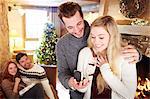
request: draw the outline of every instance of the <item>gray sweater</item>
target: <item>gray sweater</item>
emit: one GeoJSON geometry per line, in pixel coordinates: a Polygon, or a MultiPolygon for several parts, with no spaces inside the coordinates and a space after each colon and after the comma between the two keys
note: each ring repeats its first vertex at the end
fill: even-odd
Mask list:
{"type": "Polygon", "coordinates": [[[57,65],[58,67],[58,77],[60,81],[63,85],[65,88],[69,89],[68,80],[73,76],[74,72],[77,68],[77,62],[79,51],[86,46],[87,46],[87,39],[89,35],[90,29],[90,28],[87,22],[85,20],[85,25],[84,36],[80,38],[76,38],[76,37],[69,33],[65,34],[62,38],[61,37],[57,43],[56,48],[57,65]]]}

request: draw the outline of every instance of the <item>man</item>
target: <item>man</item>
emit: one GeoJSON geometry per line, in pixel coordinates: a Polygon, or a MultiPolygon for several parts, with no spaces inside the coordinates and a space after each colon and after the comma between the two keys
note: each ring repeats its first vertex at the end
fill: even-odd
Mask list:
{"type": "MultiPolygon", "coordinates": [[[[79,88],[83,88],[88,85],[86,84],[81,85],[77,83],[77,82],[74,78],[74,70],[76,70],[77,66],[78,53],[83,47],[87,46],[87,39],[89,35],[90,29],[90,27],[86,21],[84,21],[83,17],[83,13],[80,6],[77,3],[73,2],[67,2],[59,6],[59,11],[60,11],[58,16],[59,16],[61,20],[64,24],[68,32],[68,33],[58,40],[56,47],[56,53],[58,69],[58,76],[60,81],[65,88],[70,89],[70,98],[73,99],[82,99],[82,98],[84,94],[79,92],[76,90],[75,89],[79,88]]],[[[124,48],[122,52],[123,52],[125,59],[131,60],[129,61],[131,62],[137,62],[139,59],[139,54],[137,50],[132,47],[134,46],[128,46],[124,48]]]]}
{"type": "MultiPolygon", "coordinates": [[[[43,88],[45,91],[47,95],[50,99],[54,99],[54,95],[49,84],[49,82],[46,76],[46,72],[45,71],[41,66],[32,64],[31,60],[28,57],[26,53],[18,53],[16,56],[16,60],[19,65],[20,66],[18,66],[22,81],[29,86],[31,86],[31,90],[36,84],[41,83],[43,87],[43,88]]],[[[34,97],[33,95],[32,97],[34,97]]],[[[30,96],[29,98],[31,98],[30,96]]]]}

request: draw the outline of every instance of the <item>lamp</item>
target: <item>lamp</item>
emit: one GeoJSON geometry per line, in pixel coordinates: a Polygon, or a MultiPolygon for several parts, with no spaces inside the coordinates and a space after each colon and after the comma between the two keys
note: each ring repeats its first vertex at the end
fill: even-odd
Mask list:
{"type": "Polygon", "coordinates": [[[11,31],[10,29],[9,35],[10,39],[13,39],[13,49],[15,49],[16,45],[16,39],[21,36],[20,35],[19,32],[18,34],[16,30],[12,29],[11,31]]]}

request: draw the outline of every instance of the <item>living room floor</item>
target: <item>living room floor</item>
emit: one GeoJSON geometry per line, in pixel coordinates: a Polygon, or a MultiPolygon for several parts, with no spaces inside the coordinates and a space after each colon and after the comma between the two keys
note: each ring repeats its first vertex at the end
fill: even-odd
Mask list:
{"type": "Polygon", "coordinates": [[[69,92],[69,90],[64,87],[63,86],[60,82],[61,81],[57,80],[56,87],[56,88],[58,95],[59,99],[70,99],[69,92]]]}

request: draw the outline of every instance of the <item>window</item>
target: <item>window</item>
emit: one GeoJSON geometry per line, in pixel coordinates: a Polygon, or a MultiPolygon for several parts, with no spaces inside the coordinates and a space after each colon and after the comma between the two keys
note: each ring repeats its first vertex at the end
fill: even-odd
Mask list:
{"type": "Polygon", "coordinates": [[[31,9],[26,9],[25,22],[26,26],[25,24],[25,33],[26,31],[25,36],[25,49],[28,50],[35,50],[38,46],[41,36],[43,32],[44,24],[46,23],[47,19],[47,10],[31,9]]]}

